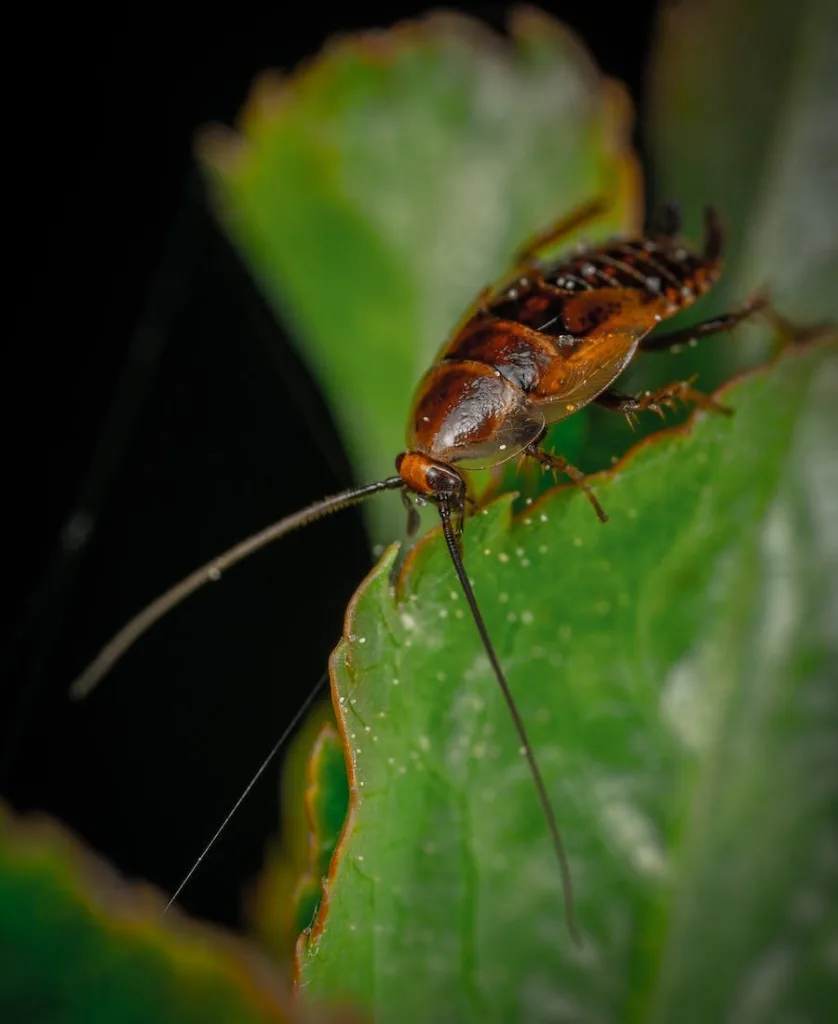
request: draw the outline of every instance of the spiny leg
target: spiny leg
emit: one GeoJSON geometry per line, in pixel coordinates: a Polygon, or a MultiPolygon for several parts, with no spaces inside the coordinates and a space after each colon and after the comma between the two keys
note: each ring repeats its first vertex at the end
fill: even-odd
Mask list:
{"type": "Polygon", "coordinates": [[[538,260],[540,252],[547,248],[578,228],[593,220],[607,210],[611,203],[601,198],[586,204],[561,217],[546,229],[536,234],[526,241],[516,252],[514,260],[516,266],[524,267],[538,260]]]}
{"type": "Polygon", "coordinates": [[[688,380],[675,382],[654,391],[646,391],[634,396],[628,396],[610,389],[600,394],[594,401],[603,408],[625,415],[629,423],[633,428],[637,413],[646,410],[656,412],[663,420],[665,407],[675,410],[679,401],[686,405],[690,403],[699,407],[727,415],[733,414],[731,409],[717,402],[714,398],[694,389],[692,385],[696,378],[694,376],[688,380]]]}
{"type": "Polygon", "coordinates": [[[766,309],[768,302],[766,294],[759,293],[738,311],[709,319],[681,330],[658,334],[653,332],[641,342],[640,349],[644,352],[657,352],[666,351],[678,353],[687,345],[693,345],[710,336],[731,330],[745,320],[766,309]]]}
{"type": "Polygon", "coordinates": [[[824,339],[831,336],[835,336],[838,329],[837,324],[826,321],[816,322],[812,324],[799,324],[786,318],[771,306],[765,309],[765,315],[779,336],[775,346],[774,355],[779,354],[787,347],[824,339]]]}
{"type": "Polygon", "coordinates": [[[588,483],[584,473],[561,456],[546,452],[536,443],[524,449],[524,455],[539,462],[543,470],[551,470],[554,474],[560,472],[567,476],[573,483],[583,491],[593,507],[596,514],[600,521],[604,523],[608,521],[608,517],[588,483]]]}

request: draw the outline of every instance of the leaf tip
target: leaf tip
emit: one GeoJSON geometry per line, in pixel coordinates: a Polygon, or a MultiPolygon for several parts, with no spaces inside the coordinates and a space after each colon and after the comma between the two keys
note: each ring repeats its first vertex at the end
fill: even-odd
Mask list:
{"type": "Polygon", "coordinates": [[[243,136],[233,129],[218,123],[212,123],[200,128],[195,132],[193,142],[193,151],[199,164],[212,174],[222,178],[234,177],[241,173],[245,161],[248,155],[249,145],[243,136]]]}

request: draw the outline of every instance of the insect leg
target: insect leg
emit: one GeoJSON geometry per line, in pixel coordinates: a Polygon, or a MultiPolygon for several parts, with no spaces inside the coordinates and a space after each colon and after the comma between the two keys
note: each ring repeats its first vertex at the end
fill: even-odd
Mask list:
{"type": "Polygon", "coordinates": [[[406,532],[408,537],[413,537],[417,532],[421,523],[419,513],[410,495],[406,489],[401,490],[402,501],[406,509],[408,517],[407,521],[406,532]]]}
{"type": "Polygon", "coordinates": [[[659,352],[663,351],[678,352],[688,345],[695,345],[701,340],[712,335],[732,330],[736,326],[753,315],[766,309],[768,302],[766,294],[759,293],[737,312],[723,315],[704,321],[684,329],[660,334],[653,332],[641,342],[640,349],[644,352],[659,352]]]}
{"type": "Polygon", "coordinates": [[[538,259],[540,252],[560,240],[568,234],[599,216],[606,211],[610,203],[604,199],[600,198],[589,202],[568,214],[563,216],[546,229],[536,234],[525,242],[517,251],[514,258],[515,264],[523,267],[538,259]]]}
{"type": "Polygon", "coordinates": [[[653,218],[649,230],[650,237],[657,239],[670,239],[675,237],[681,232],[682,220],[679,204],[674,201],[668,201],[662,205],[653,218]]]}
{"type": "Polygon", "coordinates": [[[724,238],[724,231],[721,219],[717,210],[709,205],[705,210],[705,238],[703,256],[705,261],[709,264],[717,263],[722,253],[724,238]]]}
{"type": "Polygon", "coordinates": [[[695,376],[688,380],[672,383],[654,391],[645,391],[633,396],[628,396],[613,390],[608,390],[600,394],[594,401],[603,408],[625,415],[629,423],[633,427],[637,412],[648,410],[655,412],[663,419],[665,407],[675,409],[679,401],[685,404],[691,403],[699,407],[730,415],[732,410],[692,387],[695,376]]]}
{"type": "Polygon", "coordinates": [[[561,456],[544,451],[537,443],[525,448],[523,454],[539,462],[543,469],[562,473],[584,492],[593,507],[598,518],[604,523],[608,521],[608,517],[586,480],[584,473],[561,456]]]}

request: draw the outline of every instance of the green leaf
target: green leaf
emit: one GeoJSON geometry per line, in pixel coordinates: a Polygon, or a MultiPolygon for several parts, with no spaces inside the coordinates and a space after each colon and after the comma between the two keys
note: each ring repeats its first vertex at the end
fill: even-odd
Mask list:
{"type": "Polygon", "coordinates": [[[327,872],[348,807],[348,789],[342,742],[336,730],[331,704],[323,703],[312,712],[288,749],[283,764],[280,809],[282,817],[281,841],[272,841],[265,852],[262,871],[245,896],[246,915],[262,946],[270,951],[276,962],[285,962],[292,958],[300,932],[310,925],[319,903],[323,878],[327,872]]]}
{"type": "MultiPolygon", "coordinates": [[[[548,17],[530,9],[518,11],[510,21],[511,42],[502,40],[472,20],[445,14],[332,43],[314,63],[285,82],[268,75],[255,86],[237,133],[216,129],[204,136],[199,151],[216,187],[220,217],[277,309],[291,320],[306,359],[325,389],[360,479],[370,480],[391,474],[402,440],[413,389],[438,348],[480,290],[508,270],[512,251],[535,231],[594,197],[610,197],[613,208],[584,234],[595,239],[637,226],[639,185],[637,165],[628,147],[629,107],[621,87],[602,79],[577,40],[548,17]]],[[[389,540],[403,529],[403,510],[384,502],[369,505],[379,539],[389,540]]]]}
{"type": "MultiPolygon", "coordinates": [[[[652,182],[658,196],[681,196],[688,229],[698,231],[703,205],[717,205],[728,225],[727,260],[732,269],[691,318],[697,319],[734,307],[755,290],[766,287],[780,312],[805,324],[838,315],[835,284],[838,279],[838,116],[838,6],[831,0],[686,0],[663,6],[656,50],[651,66],[649,131],[655,171],[652,182]]],[[[758,336],[745,330],[734,345],[712,348],[681,365],[702,369],[702,382],[718,382],[736,368],[763,357],[758,336]]]]}
{"type": "Polygon", "coordinates": [[[333,727],[325,726],[312,751],[309,763],[309,785],[305,796],[310,828],[310,857],[306,873],[301,876],[294,894],[294,941],[312,926],[323,892],[323,879],[327,876],[349,807],[349,796],[343,744],[339,735],[333,727]]]}
{"type": "Polygon", "coordinates": [[[838,360],[834,345],[796,351],[723,391],[736,416],[697,414],[689,427],[658,434],[594,484],[612,522],[600,526],[583,496],[571,489],[553,491],[513,521],[507,496],[467,524],[465,562],[546,779],[571,858],[585,949],[575,950],[565,928],[558,871],[527,765],[437,532],[413,551],[393,593],[389,580],[396,552],[391,549],[354,598],[332,668],[351,769],[351,808],[323,906],[301,961],[302,983],[311,994],[356,1000],[380,1021],[679,1021],[824,1019],[838,933],[835,815],[838,792],[838,665],[835,435],[838,430],[838,360]]]}
{"type": "Polygon", "coordinates": [[[0,803],[0,1019],[6,1024],[153,1024],[169,1021],[179,1024],[239,1024],[290,1021],[289,1001],[284,982],[252,948],[216,929],[185,920],[176,910],[162,922],[163,900],[148,887],[128,887],[56,825],[43,820],[18,819],[0,803]]]}

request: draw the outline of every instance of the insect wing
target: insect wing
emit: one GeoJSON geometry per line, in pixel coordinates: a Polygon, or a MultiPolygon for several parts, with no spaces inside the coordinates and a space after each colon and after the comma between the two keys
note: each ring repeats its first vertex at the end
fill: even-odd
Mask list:
{"type": "Polygon", "coordinates": [[[567,341],[568,355],[561,354],[539,389],[540,394],[530,395],[533,405],[543,416],[546,423],[551,424],[572,414],[589,403],[619,377],[633,357],[639,343],[650,329],[649,325],[637,323],[599,331],[594,336],[581,340],[571,336],[567,341]]]}
{"type": "Polygon", "coordinates": [[[478,470],[491,469],[500,465],[519,455],[522,451],[541,437],[547,424],[540,411],[531,407],[528,412],[526,418],[510,418],[496,430],[494,451],[481,457],[454,460],[457,466],[465,470],[478,470]]]}

